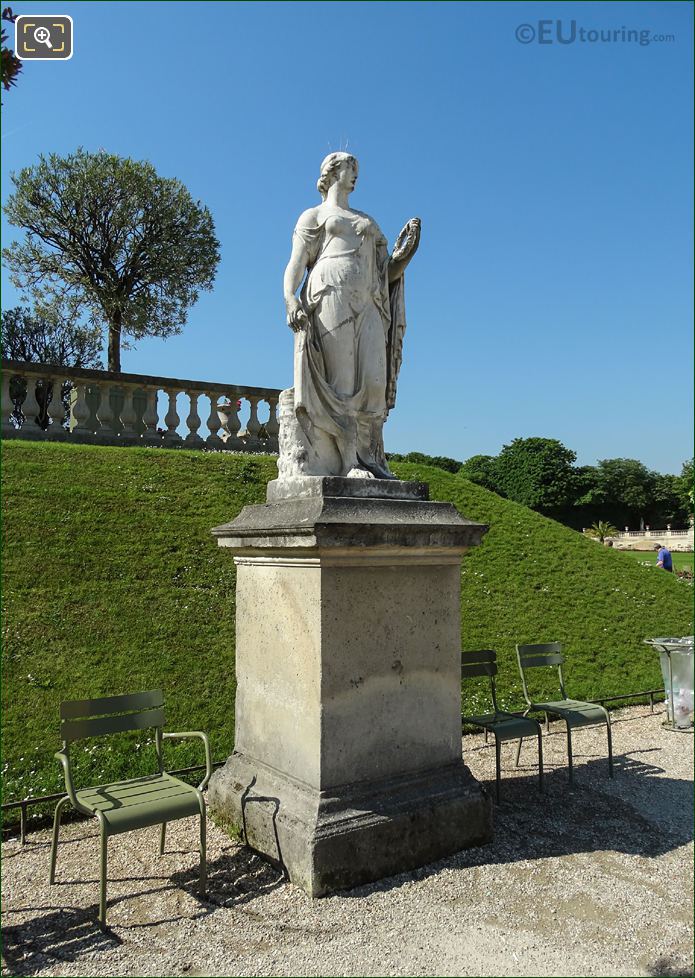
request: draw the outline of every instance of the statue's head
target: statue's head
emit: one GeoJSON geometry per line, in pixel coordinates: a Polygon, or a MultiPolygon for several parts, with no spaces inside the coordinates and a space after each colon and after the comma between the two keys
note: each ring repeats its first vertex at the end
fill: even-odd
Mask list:
{"type": "Polygon", "coordinates": [[[329,187],[333,184],[340,181],[345,183],[345,189],[349,191],[353,189],[358,175],[358,163],[355,157],[345,152],[334,152],[325,157],[321,164],[319,179],[316,186],[325,201],[329,187]]]}

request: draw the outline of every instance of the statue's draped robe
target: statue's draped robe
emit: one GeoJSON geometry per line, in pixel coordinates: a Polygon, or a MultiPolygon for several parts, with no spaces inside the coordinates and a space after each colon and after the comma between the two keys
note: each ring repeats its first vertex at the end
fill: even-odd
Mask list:
{"type": "Polygon", "coordinates": [[[294,408],[305,437],[320,458],[325,452],[326,438],[331,443],[341,462],[334,464],[344,476],[355,465],[389,474],[384,458],[382,428],[389,410],[394,406],[405,324],[403,278],[389,288],[387,242],[375,221],[358,211],[349,216],[328,214],[320,221],[300,219],[294,233],[300,238],[308,254],[308,271],[301,294],[310,325],[296,334],[294,408]],[[347,221],[359,243],[358,247],[326,252],[334,235],[338,233],[347,221]]]}

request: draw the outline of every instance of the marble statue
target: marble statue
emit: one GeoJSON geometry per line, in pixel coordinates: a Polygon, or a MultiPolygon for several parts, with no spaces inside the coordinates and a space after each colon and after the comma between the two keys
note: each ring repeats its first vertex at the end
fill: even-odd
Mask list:
{"type": "Polygon", "coordinates": [[[283,392],[280,399],[280,438],[279,481],[310,475],[373,479],[393,479],[384,455],[383,424],[395,402],[405,326],[403,273],[418,247],[421,221],[415,217],[405,225],[390,256],[386,239],[372,217],[350,207],[348,201],[358,176],[358,161],[346,152],[333,152],[322,161],[317,187],[324,202],[301,213],[294,231],[291,256],[284,275],[284,293],[288,324],[295,333],[294,388],[283,392]]]}

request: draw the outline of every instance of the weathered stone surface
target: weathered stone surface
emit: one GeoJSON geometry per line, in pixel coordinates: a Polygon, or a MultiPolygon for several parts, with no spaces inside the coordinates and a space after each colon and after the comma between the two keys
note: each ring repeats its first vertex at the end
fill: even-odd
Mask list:
{"type": "Polygon", "coordinates": [[[460,558],[470,546],[476,546],[487,528],[462,518],[452,505],[416,499],[333,496],[342,480],[318,479],[316,493],[244,509],[236,520],[214,530],[220,544],[234,548],[237,567],[236,720],[235,753],[211,785],[210,804],[243,831],[250,844],[270,857],[281,859],[292,879],[314,895],[410,868],[490,837],[490,806],[462,763],[460,728],[460,558]]]}
{"type": "Polygon", "coordinates": [[[288,870],[292,882],[314,898],[421,866],[467,847],[485,843],[492,837],[492,801],[460,760],[449,765],[394,778],[348,784],[331,791],[317,791],[236,751],[211,782],[209,797],[211,807],[239,829],[249,845],[288,870]]]}
{"type": "Polygon", "coordinates": [[[245,507],[235,520],[212,530],[220,545],[240,550],[291,548],[385,547],[406,550],[428,548],[430,557],[434,555],[433,547],[459,557],[470,547],[478,545],[487,528],[462,517],[451,503],[391,498],[366,499],[355,496],[310,495],[290,498],[271,503],[245,507]]]}
{"type": "Polygon", "coordinates": [[[380,479],[369,480],[341,477],[317,476],[300,476],[281,480],[273,480],[267,484],[267,502],[270,503],[292,498],[307,497],[383,498],[405,500],[429,500],[429,488],[427,483],[380,479]]]}

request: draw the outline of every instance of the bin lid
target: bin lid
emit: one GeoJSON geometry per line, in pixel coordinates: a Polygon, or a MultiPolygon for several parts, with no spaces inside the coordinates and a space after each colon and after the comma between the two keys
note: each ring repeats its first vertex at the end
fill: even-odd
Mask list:
{"type": "Polygon", "coordinates": [[[682,637],[657,637],[643,640],[645,643],[654,646],[658,651],[678,652],[682,654],[693,654],[693,636],[684,636],[682,637]]]}

